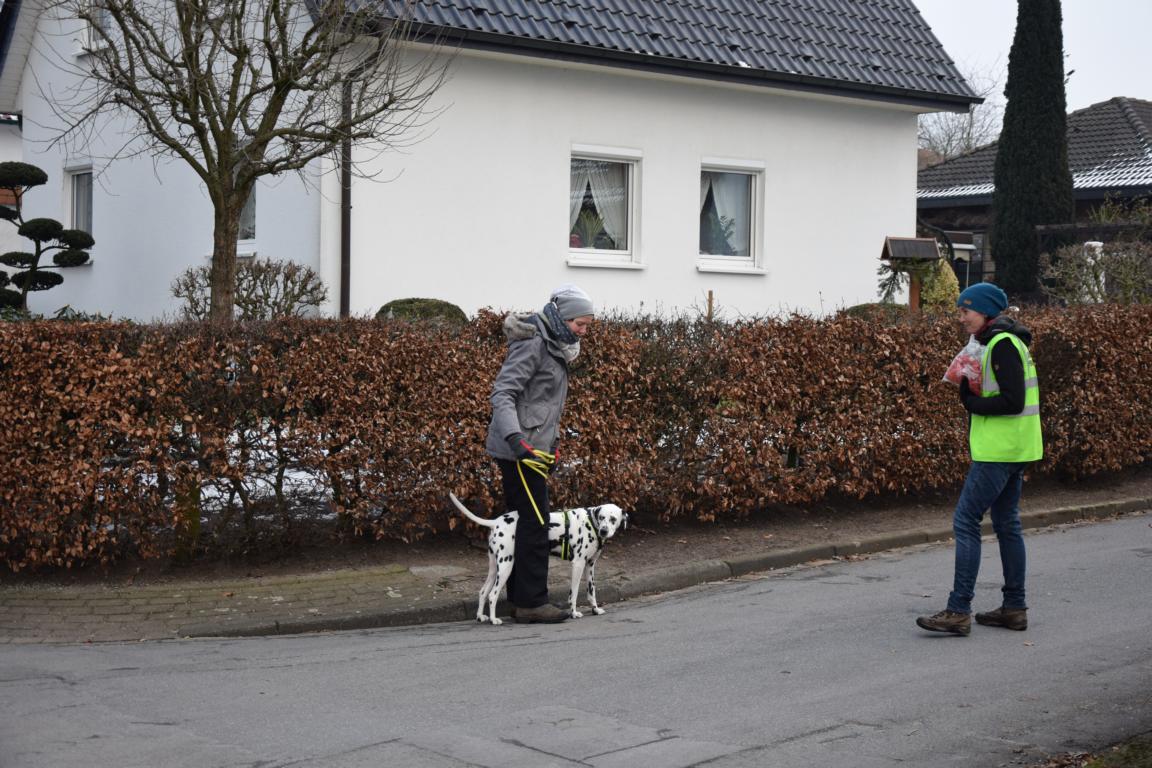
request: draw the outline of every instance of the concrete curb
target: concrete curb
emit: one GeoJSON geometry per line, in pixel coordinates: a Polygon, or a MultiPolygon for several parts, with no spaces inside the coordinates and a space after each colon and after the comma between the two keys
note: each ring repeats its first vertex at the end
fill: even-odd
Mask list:
{"type": "MultiPolygon", "coordinates": [[[[597,586],[599,602],[609,604],[644,595],[678,590],[711,582],[841,557],[870,554],[924,544],[952,540],[951,526],[896,532],[854,541],[740,556],[729,560],[708,560],[618,577],[597,586]]],[[[474,620],[476,600],[455,598],[369,614],[317,616],[288,622],[253,620],[222,627],[218,624],[199,624],[182,627],[179,634],[184,637],[250,637],[392,627],[474,620]]],[[[1026,530],[1084,520],[1152,510],[1152,498],[1138,498],[1118,501],[1021,513],[1021,521],[1026,530]]],[[[498,615],[507,616],[507,605],[500,603],[498,615]]],[[[992,534],[990,521],[984,523],[984,535],[992,534]]]]}

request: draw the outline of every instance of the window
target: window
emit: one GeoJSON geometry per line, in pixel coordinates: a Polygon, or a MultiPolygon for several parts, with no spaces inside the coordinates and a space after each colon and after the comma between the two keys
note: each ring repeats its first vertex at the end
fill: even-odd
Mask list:
{"type": "Polygon", "coordinates": [[[746,271],[759,269],[759,217],[757,201],[760,196],[761,170],[745,164],[735,165],[714,161],[703,166],[700,175],[699,200],[699,218],[698,269],[709,271],[746,271]]]}
{"type": "Polygon", "coordinates": [[[86,32],[85,50],[95,50],[107,46],[107,38],[111,33],[113,26],[113,20],[109,9],[98,2],[89,2],[86,8],[87,25],[86,32]]]}
{"type": "Polygon", "coordinates": [[[592,266],[637,266],[636,221],[636,199],[639,153],[605,148],[576,148],[570,160],[569,236],[569,264],[592,266]]]}
{"type": "Polygon", "coordinates": [[[237,240],[254,240],[256,237],[256,186],[254,185],[249,195],[241,212],[237,240]]]}
{"type": "Polygon", "coordinates": [[[93,183],[92,170],[79,170],[70,172],[70,216],[72,228],[93,234],[93,183]]]}

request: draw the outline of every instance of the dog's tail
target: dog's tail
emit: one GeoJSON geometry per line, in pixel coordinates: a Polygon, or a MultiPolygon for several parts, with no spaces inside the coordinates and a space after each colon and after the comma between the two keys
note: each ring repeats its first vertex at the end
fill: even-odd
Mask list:
{"type": "Polygon", "coordinates": [[[487,527],[492,528],[497,525],[497,521],[480,518],[473,513],[450,491],[449,497],[456,507],[462,514],[475,523],[487,527]]]}

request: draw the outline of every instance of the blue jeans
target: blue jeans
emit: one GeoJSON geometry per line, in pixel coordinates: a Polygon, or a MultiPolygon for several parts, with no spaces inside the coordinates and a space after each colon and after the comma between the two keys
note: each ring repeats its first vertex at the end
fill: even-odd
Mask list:
{"type": "Polygon", "coordinates": [[[981,560],[981,523],[985,510],[990,510],[993,528],[998,540],[1004,580],[1002,605],[1007,608],[1025,609],[1025,580],[1026,558],[1018,504],[1021,494],[1025,463],[972,462],[954,513],[955,559],[954,585],[948,599],[947,610],[960,613],[971,613],[971,604],[981,560]]]}

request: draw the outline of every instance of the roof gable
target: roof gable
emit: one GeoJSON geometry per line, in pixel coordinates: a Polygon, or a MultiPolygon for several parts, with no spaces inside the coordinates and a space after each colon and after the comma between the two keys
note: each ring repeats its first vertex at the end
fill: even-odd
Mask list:
{"type": "Polygon", "coordinates": [[[422,28],[462,46],[593,61],[599,63],[767,85],[837,92],[959,110],[982,100],[973,93],[911,0],[426,0],[410,6],[407,11],[422,28]]]}
{"type": "Polygon", "coordinates": [[[36,21],[42,9],[43,4],[42,0],[0,0],[0,112],[11,113],[19,112],[18,94],[30,48],[30,42],[36,21]]]}
{"type": "MultiPolygon", "coordinates": [[[[1068,114],[1067,121],[1068,155],[1074,190],[1080,192],[1152,188],[1152,102],[1122,97],[1117,97],[1068,114]]],[[[922,201],[939,201],[992,196],[997,141],[969,153],[921,170],[918,175],[918,199],[922,201]]]]}

